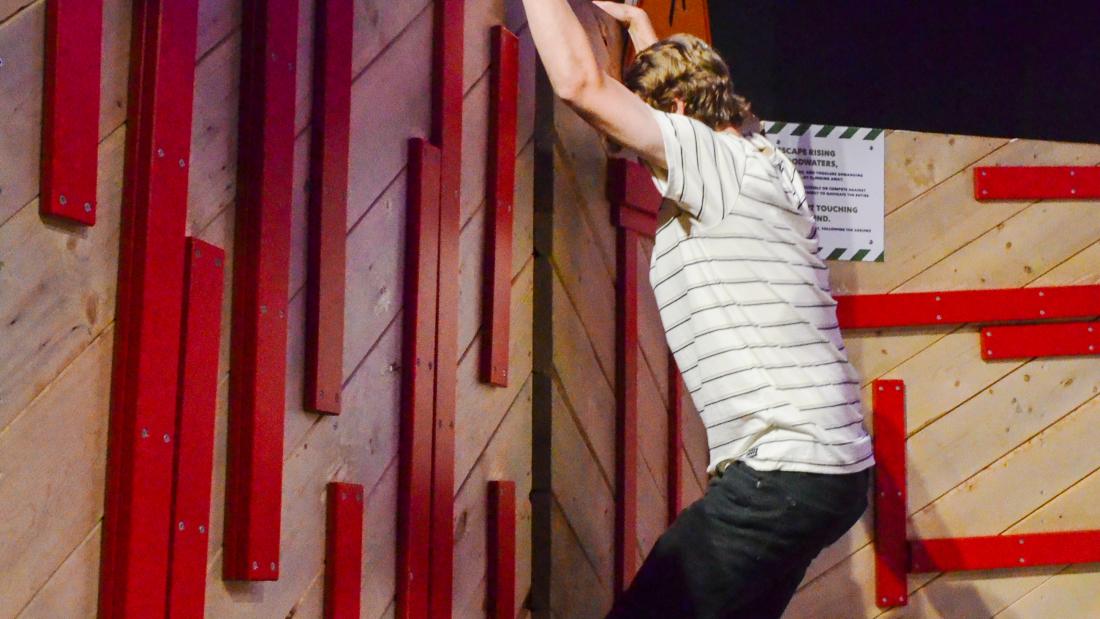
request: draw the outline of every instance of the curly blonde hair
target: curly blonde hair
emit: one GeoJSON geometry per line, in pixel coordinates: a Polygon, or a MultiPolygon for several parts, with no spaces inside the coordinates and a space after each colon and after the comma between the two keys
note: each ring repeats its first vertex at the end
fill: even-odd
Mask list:
{"type": "Polygon", "coordinates": [[[675,34],[641,51],[623,73],[623,83],[652,107],[668,112],[675,111],[677,97],[685,102],[684,114],[699,120],[717,131],[732,127],[738,128],[754,117],[746,100],[735,93],[727,64],[711,46],[697,37],[687,34],[675,34]]]}

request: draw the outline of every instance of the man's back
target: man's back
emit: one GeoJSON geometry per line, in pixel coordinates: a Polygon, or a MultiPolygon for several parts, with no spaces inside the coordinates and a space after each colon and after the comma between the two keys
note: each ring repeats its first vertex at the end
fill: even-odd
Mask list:
{"type": "Polygon", "coordinates": [[[666,200],[651,262],[650,276],[669,344],[706,427],[710,452],[709,470],[726,458],[739,458],[759,470],[791,470],[822,473],[844,473],[862,470],[873,464],[870,440],[862,424],[858,373],[849,363],[837,322],[825,264],[820,258],[816,227],[794,165],[759,135],[747,139],[730,132],[716,132],[694,118],[653,110],[665,141],[668,177],[654,179],[666,200]]]}

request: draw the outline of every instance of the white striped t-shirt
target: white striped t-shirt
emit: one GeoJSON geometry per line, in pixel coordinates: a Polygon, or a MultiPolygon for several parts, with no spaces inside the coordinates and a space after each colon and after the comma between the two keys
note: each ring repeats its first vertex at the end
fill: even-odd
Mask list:
{"type": "Polygon", "coordinates": [[[664,140],[668,178],[653,177],[664,198],[649,274],[670,348],[705,425],[709,446],[708,472],[722,459],[736,457],[757,470],[788,470],[822,473],[848,473],[873,465],[872,444],[862,422],[859,374],[849,362],[838,325],[825,262],[820,258],[816,224],[806,203],[803,185],[790,160],[758,133],[748,138],[728,132],[716,132],[697,119],[653,109],[664,140]]]}

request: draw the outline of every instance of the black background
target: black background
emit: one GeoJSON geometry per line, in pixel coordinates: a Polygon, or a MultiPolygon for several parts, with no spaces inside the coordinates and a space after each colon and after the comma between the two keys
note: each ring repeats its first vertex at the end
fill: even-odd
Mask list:
{"type": "Polygon", "coordinates": [[[974,2],[826,1],[709,0],[713,41],[730,65],[736,90],[750,99],[757,114],[764,119],[977,135],[1100,142],[1100,2],[974,2]]]}

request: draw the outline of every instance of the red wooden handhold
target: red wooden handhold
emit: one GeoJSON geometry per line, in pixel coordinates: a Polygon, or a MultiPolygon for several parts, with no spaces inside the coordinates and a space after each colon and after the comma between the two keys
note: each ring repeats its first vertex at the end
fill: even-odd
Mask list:
{"type": "Polygon", "coordinates": [[[638,276],[637,272],[638,236],[633,230],[622,229],[618,230],[617,277],[616,397],[617,404],[616,443],[616,513],[614,591],[616,595],[622,592],[632,579],[636,568],[637,512],[637,441],[638,393],[637,379],[638,365],[638,276]]]}
{"type": "Polygon", "coordinates": [[[995,166],[974,168],[974,190],[976,200],[1029,200],[1052,199],[1100,199],[1100,167],[1086,166],[995,166]]]}
{"type": "Polygon", "coordinates": [[[515,615],[516,580],[515,576],[516,528],[516,502],[514,481],[489,481],[488,530],[488,563],[487,570],[488,618],[493,619],[513,619],[515,615]]]}
{"type": "Polygon", "coordinates": [[[1100,354],[1100,322],[1057,322],[1043,324],[1012,326],[996,326],[984,327],[981,331],[981,355],[984,360],[1037,357],[1087,355],[1100,354]]]}
{"type": "Polygon", "coordinates": [[[151,0],[134,6],[127,141],[120,237],[119,273],[104,521],[100,562],[99,617],[162,616],[166,614],[174,446],[183,299],[184,252],[197,22],[197,0],[151,0]]]}
{"type": "Polygon", "coordinates": [[[609,202],[614,205],[625,205],[655,217],[659,211],[663,198],[654,184],[649,170],[639,163],[619,158],[613,158],[608,160],[608,183],[607,188],[609,202]]]}
{"type": "Polygon", "coordinates": [[[454,528],[454,497],[456,378],[458,362],[459,242],[461,231],[461,170],[463,118],[464,0],[439,0],[434,4],[435,44],[433,48],[433,101],[432,140],[440,150],[439,248],[438,259],[436,340],[435,411],[433,439],[430,602],[429,617],[451,617],[452,611],[454,528]]]}
{"type": "Polygon", "coordinates": [[[242,56],[237,209],[236,213],[233,306],[223,577],[230,580],[276,580],[278,576],[282,478],[291,210],[294,144],[295,90],[298,0],[247,0],[242,10],[242,56]]]}
{"type": "Polygon", "coordinates": [[[487,184],[489,188],[487,221],[483,302],[483,335],[480,363],[481,381],[505,387],[508,383],[512,239],[516,149],[518,78],[518,38],[502,26],[495,26],[492,35],[492,63],[490,77],[490,146],[487,184]]]}
{"type": "Polygon", "coordinates": [[[668,424],[668,468],[667,475],[668,511],[668,524],[672,524],[683,509],[682,471],[683,473],[682,459],[683,435],[682,429],[683,419],[683,384],[677,364],[674,357],[670,352],[668,356],[669,405],[668,424]]]}
{"type": "Polygon", "coordinates": [[[905,386],[901,380],[875,380],[872,385],[874,425],[873,447],[876,464],[874,496],[875,514],[875,545],[876,603],[880,609],[907,604],[907,576],[909,561],[906,533],[907,503],[906,497],[905,428],[905,386]]]}
{"type": "Polygon", "coordinates": [[[360,615],[361,583],[362,579],[362,540],[364,505],[364,491],[362,485],[342,482],[331,482],[327,485],[326,500],[327,511],[326,527],[325,590],[324,619],[358,619],[360,615]]]}
{"type": "Polygon", "coordinates": [[[1086,563],[1100,563],[1100,530],[1079,531],[959,538],[919,540],[910,543],[912,559],[911,572],[931,572],[977,570],[1086,563]]]}
{"type": "Polygon", "coordinates": [[[618,227],[631,230],[639,235],[651,238],[655,236],[657,225],[657,217],[642,212],[624,205],[612,206],[613,224],[618,227]]]}
{"type": "Polygon", "coordinates": [[[214,449],[214,426],[218,385],[221,317],[225,252],[221,249],[197,239],[188,238],[182,335],[178,407],[176,413],[176,433],[171,530],[171,555],[168,589],[168,616],[175,619],[200,618],[204,616],[214,449]]]}
{"type": "Polygon", "coordinates": [[[874,328],[904,326],[947,325],[964,323],[1065,318],[1085,318],[1100,314],[1100,285],[978,290],[837,296],[837,317],[842,328],[874,328]]]}
{"type": "Polygon", "coordinates": [[[312,136],[310,168],[309,242],[306,296],[306,329],[304,407],[315,412],[339,414],[343,376],[343,354],[348,171],[354,11],[353,0],[323,0],[316,3],[316,22],[312,136]]]}
{"type": "Polygon", "coordinates": [[[84,225],[95,224],[99,125],[102,21],[103,0],[47,0],[46,8],[45,59],[43,93],[43,122],[40,210],[43,215],[59,217],[84,225]]]}
{"type": "Polygon", "coordinates": [[[431,529],[432,440],[435,380],[437,281],[438,274],[440,151],[424,140],[414,139],[409,144],[407,233],[405,246],[404,305],[402,352],[401,403],[397,527],[396,616],[406,619],[428,617],[431,529]]]}

